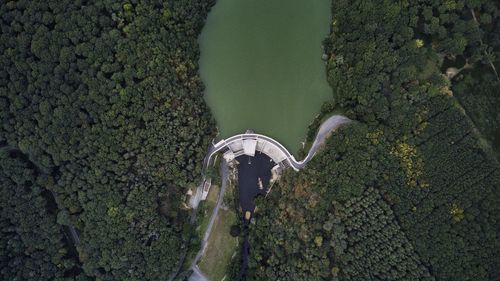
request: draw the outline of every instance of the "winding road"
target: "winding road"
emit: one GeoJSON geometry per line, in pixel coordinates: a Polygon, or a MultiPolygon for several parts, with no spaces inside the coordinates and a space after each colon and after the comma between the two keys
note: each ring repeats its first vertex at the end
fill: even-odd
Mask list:
{"type": "Polygon", "coordinates": [[[221,187],[215,208],[214,208],[208,225],[203,237],[201,244],[201,248],[191,265],[191,269],[197,267],[196,265],[205,252],[207,245],[208,240],[214,224],[216,218],[219,210],[222,204],[227,184],[229,173],[227,162],[222,158],[220,169],[221,179],[221,187]]]}
{"type": "MultiPolygon", "coordinates": [[[[227,147],[232,142],[244,139],[253,139],[257,138],[264,140],[280,149],[286,156],[287,161],[293,169],[297,171],[304,168],[307,163],[313,158],[323,143],[336,129],[345,124],[352,122],[349,118],[339,115],[333,115],[323,122],[319,128],[314,141],[311,146],[307,155],[303,160],[297,161],[293,155],[282,145],[277,141],[267,136],[253,133],[236,135],[225,140],[221,140],[216,144],[211,145],[205,158],[203,165],[205,171],[207,169],[213,155],[227,147]]],[[[197,264],[205,252],[208,244],[208,239],[212,230],[213,226],[219,210],[222,204],[225,191],[228,179],[228,167],[226,161],[222,158],[220,170],[222,183],[216,206],[213,211],[208,225],[203,237],[200,250],[191,264],[190,268],[193,272],[188,281],[208,281],[208,278],[200,270],[197,264]]],[[[203,177],[202,184],[199,185],[197,193],[201,194],[205,177],[203,177]]],[[[195,208],[199,205],[196,203],[195,208]]]]}
{"type": "Polygon", "coordinates": [[[272,138],[261,134],[251,133],[239,134],[220,141],[218,143],[211,146],[204,160],[204,167],[206,168],[210,163],[212,157],[217,153],[227,148],[233,143],[245,140],[258,140],[263,141],[268,145],[274,146],[276,148],[285,156],[286,160],[293,169],[297,171],[304,168],[307,162],[311,160],[321,145],[327,137],[341,125],[351,122],[349,118],[339,115],[333,115],[323,122],[320,127],[313,143],[306,157],[302,161],[297,161],[293,155],[280,143],[272,138]]]}
{"type": "Polygon", "coordinates": [[[305,164],[311,160],[317,152],[326,139],[338,128],[343,125],[352,122],[352,120],[344,116],[340,115],[333,115],[323,122],[320,127],[317,133],[314,141],[306,157],[302,160],[297,163],[297,167],[300,169],[304,168],[305,164]]]}

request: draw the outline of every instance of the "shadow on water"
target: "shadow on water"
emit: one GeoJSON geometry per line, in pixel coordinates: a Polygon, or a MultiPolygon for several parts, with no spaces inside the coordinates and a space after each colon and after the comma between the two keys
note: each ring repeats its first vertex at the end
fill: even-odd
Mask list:
{"type": "Polygon", "coordinates": [[[272,175],[271,170],[276,164],[272,160],[271,158],[264,154],[257,151],[254,157],[245,155],[237,157],[236,159],[239,163],[237,167],[238,171],[238,189],[239,203],[241,211],[241,216],[245,230],[244,231],[244,240],[241,251],[241,263],[239,272],[236,280],[238,281],[245,280],[245,276],[248,265],[248,258],[250,251],[250,244],[248,240],[248,229],[249,219],[244,217],[248,213],[251,217],[255,209],[255,198],[259,196],[265,195],[269,187],[269,183],[272,175]]]}
{"type": "Polygon", "coordinates": [[[236,159],[239,163],[237,167],[238,171],[238,180],[239,202],[243,217],[247,211],[253,213],[255,206],[254,199],[260,195],[265,195],[268,187],[271,176],[271,170],[274,165],[276,165],[268,156],[257,151],[254,157],[245,155],[237,157],[236,159]]]}

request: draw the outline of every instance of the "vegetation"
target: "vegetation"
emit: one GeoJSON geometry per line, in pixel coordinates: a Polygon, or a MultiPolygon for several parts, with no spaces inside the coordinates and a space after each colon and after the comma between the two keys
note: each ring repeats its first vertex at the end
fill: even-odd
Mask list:
{"type": "Polygon", "coordinates": [[[251,253],[247,280],[298,280],[498,280],[498,254],[499,241],[496,227],[499,217],[500,166],[484,138],[497,128],[488,126],[496,117],[492,106],[481,107],[485,99],[472,96],[457,100],[451,90],[469,93],[476,90],[475,85],[482,84],[476,95],[496,99],[495,74],[491,65],[499,51],[499,28],[487,18],[498,18],[499,6],[491,1],[399,1],[332,1],[333,21],[331,35],[325,44],[329,59],[327,67],[329,81],[334,88],[334,102],[352,119],[360,121],[340,130],[327,142],[323,152],[317,155],[303,172],[286,174],[265,200],[259,199],[255,225],[250,227],[251,253]],[[439,70],[444,58],[455,58],[462,55],[469,66],[460,75],[466,76],[461,82],[451,81],[439,70]],[[488,68],[490,74],[479,77],[480,69],[488,68]]]}
{"type": "MultiPolygon", "coordinates": [[[[239,243],[238,242],[238,237],[231,236],[230,231],[232,225],[236,222],[238,218],[235,212],[230,209],[228,210],[220,209],[213,227],[213,230],[210,235],[206,252],[200,261],[199,266],[201,270],[210,280],[217,281],[222,280],[227,273],[231,261],[236,262],[233,257],[238,250],[239,243]]],[[[227,277],[226,280],[230,280],[227,277]]]]}
{"type": "Polygon", "coordinates": [[[197,224],[196,233],[197,239],[201,241],[208,225],[214,209],[217,203],[218,196],[220,191],[219,187],[215,185],[212,185],[205,201],[201,201],[199,207],[197,219],[198,223],[197,224]]]}
{"type": "Polygon", "coordinates": [[[36,167],[20,151],[4,148],[0,152],[0,203],[2,207],[0,214],[1,233],[0,238],[0,247],[2,254],[0,258],[0,275],[2,280],[63,280],[69,273],[77,280],[88,280],[82,273],[82,269],[74,248],[69,239],[65,236],[63,227],[57,223],[57,215],[54,199],[50,193],[44,187],[52,181],[50,177],[39,173],[36,167]]]}
{"type": "Polygon", "coordinates": [[[500,130],[498,124],[500,124],[500,111],[497,109],[500,108],[500,95],[497,93],[500,88],[500,81],[496,79],[494,74],[490,66],[485,65],[469,71],[465,71],[456,77],[453,81],[453,92],[462,105],[473,122],[478,129],[487,140],[494,150],[498,159],[500,159],[500,130]]]}
{"type": "MultiPolygon", "coordinates": [[[[500,7],[496,1],[432,0],[406,1],[332,0],[333,19],[329,38],[324,43],[328,57],[327,72],[335,97],[321,109],[321,117],[337,109],[359,122],[339,130],[302,173],[286,173],[266,199],[258,198],[255,222],[240,231],[249,236],[251,248],[247,280],[499,280],[498,231],[500,208],[500,173],[499,154],[498,107],[500,40],[500,7]],[[456,68],[447,78],[448,66],[456,68]]],[[[205,150],[214,133],[214,123],[202,98],[203,85],[198,75],[198,35],[213,0],[156,1],[152,0],[110,1],[60,0],[36,1],[20,0],[0,2],[0,227],[0,277],[4,280],[164,280],[177,269],[183,252],[197,248],[200,239],[189,241],[189,213],[183,204],[187,190],[200,174],[205,150]]],[[[231,227],[239,224],[233,212],[221,210],[207,253],[200,266],[215,279],[237,274],[237,267],[227,265],[238,245],[238,238],[231,236],[231,227]]],[[[311,125],[308,140],[315,134],[320,118],[311,125]]]]}
{"type": "Polygon", "coordinates": [[[164,280],[177,267],[183,241],[187,236],[188,212],[181,206],[188,187],[200,173],[205,150],[214,131],[213,121],[202,98],[203,86],[197,73],[199,52],[196,40],[208,10],[214,1],[208,0],[159,1],[137,0],[123,2],[109,1],[75,1],[63,0],[35,1],[3,1],[0,5],[0,129],[0,145],[17,150],[37,168],[37,172],[11,157],[2,158],[3,171],[2,190],[2,226],[1,239],[4,252],[1,271],[6,280],[44,280],[82,276],[104,280],[164,280]],[[61,226],[70,224],[76,227],[80,235],[77,253],[71,254],[61,226]],[[57,199],[51,212],[44,211],[46,195],[52,192],[57,199]],[[35,238],[31,233],[41,233],[35,238]],[[29,198],[31,205],[24,204],[29,198]]]}

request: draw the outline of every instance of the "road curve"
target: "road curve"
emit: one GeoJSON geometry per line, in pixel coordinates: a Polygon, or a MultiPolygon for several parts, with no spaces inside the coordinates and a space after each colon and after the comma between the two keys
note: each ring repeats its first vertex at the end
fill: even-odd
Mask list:
{"type": "Polygon", "coordinates": [[[188,279],[188,281],[209,281],[209,280],[200,270],[198,266],[196,265],[190,268],[194,271],[193,272],[192,274],[188,279]]]}
{"type": "MultiPolygon", "coordinates": [[[[286,155],[288,163],[296,170],[303,169],[308,161],[310,161],[324,142],[330,135],[333,132],[342,125],[352,122],[349,118],[339,115],[333,115],[323,122],[320,127],[308,153],[304,159],[298,162],[293,155],[282,145],[277,141],[267,136],[253,133],[249,134],[242,134],[233,136],[225,140],[222,140],[216,144],[211,145],[204,160],[203,167],[205,171],[207,169],[213,155],[226,147],[230,143],[234,141],[239,141],[246,138],[254,139],[256,138],[263,139],[276,146],[286,155]]],[[[228,167],[226,161],[222,159],[220,168],[222,185],[217,201],[217,204],[212,213],[210,221],[204,234],[200,251],[197,254],[190,267],[193,273],[188,280],[191,281],[208,281],[208,278],[202,273],[197,265],[198,262],[205,252],[207,246],[207,242],[219,210],[222,203],[228,179],[228,167]]],[[[198,188],[198,193],[201,193],[201,189],[203,185],[204,178],[202,183],[198,188]]]]}
{"type": "Polygon", "coordinates": [[[226,190],[229,173],[227,162],[222,158],[220,167],[221,179],[221,189],[220,189],[216,205],[212,213],[210,220],[203,237],[201,244],[201,249],[193,261],[191,267],[195,267],[199,260],[204,253],[206,249],[207,243],[211,232],[216,218],[219,210],[222,204],[224,195],[226,190]]]}
{"type": "Polygon", "coordinates": [[[251,133],[239,134],[220,141],[216,144],[212,144],[204,160],[204,167],[208,167],[212,158],[217,152],[221,151],[230,145],[231,143],[248,139],[257,139],[266,141],[266,143],[274,146],[280,150],[286,157],[286,160],[294,170],[299,171],[297,170],[303,169],[307,162],[312,159],[327,137],[340,126],[352,122],[349,118],[339,115],[333,115],[323,122],[320,127],[313,143],[306,157],[302,161],[297,161],[293,155],[280,143],[272,138],[261,134],[251,133]]]}
{"type": "Polygon", "coordinates": [[[320,127],[317,133],[314,141],[306,157],[302,160],[298,162],[298,167],[303,168],[307,162],[311,160],[324,142],[330,135],[332,133],[338,128],[343,125],[352,122],[352,120],[344,116],[340,115],[333,115],[323,122],[320,127]]]}
{"type": "Polygon", "coordinates": [[[198,262],[205,252],[207,247],[209,237],[219,210],[222,204],[229,176],[229,172],[227,162],[222,158],[220,167],[221,181],[221,187],[215,208],[214,208],[208,225],[201,242],[201,248],[192,262],[190,267],[193,271],[193,274],[189,277],[188,281],[208,281],[204,274],[200,271],[197,265],[198,262]]]}

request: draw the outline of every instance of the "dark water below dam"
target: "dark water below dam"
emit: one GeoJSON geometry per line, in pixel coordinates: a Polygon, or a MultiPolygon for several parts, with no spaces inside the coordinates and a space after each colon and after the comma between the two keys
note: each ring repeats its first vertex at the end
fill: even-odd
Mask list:
{"type": "MultiPolygon", "coordinates": [[[[249,222],[244,217],[247,211],[253,215],[255,207],[255,198],[259,196],[264,196],[269,188],[269,183],[272,175],[271,170],[276,164],[266,155],[257,151],[256,152],[254,157],[245,155],[237,157],[236,159],[239,163],[237,167],[238,171],[238,187],[239,203],[241,211],[241,218],[243,221],[244,227],[247,228],[249,222]]],[[[244,230],[244,240],[241,251],[240,269],[239,274],[236,280],[240,281],[243,280],[248,266],[248,258],[250,251],[250,244],[248,240],[248,230],[244,230]]]]}
{"type": "MultiPolygon", "coordinates": [[[[296,155],[306,137],[308,126],[319,112],[321,105],[331,97],[331,89],[327,82],[325,62],[321,60],[323,53],[322,42],[328,34],[331,24],[331,0],[218,0],[210,12],[199,39],[201,52],[200,61],[200,73],[205,87],[205,98],[216,120],[221,139],[245,132],[248,129],[272,137],[281,143],[292,153],[296,155]]],[[[241,217],[247,230],[249,223],[244,217],[247,210],[253,216],[256,196],[264,196],[269,186],[273,164],[268,156],[257,152],[255,157],[243,156],[238,157],[239,191],[239,205],[241,209],[241,217]]],[[[242,247],[240,272],[237,280],[244,280],[251,245],[248,240],[248,231],[244,231],[245,235],[242,247]]]]}
{"type": "Polygon", "coordinates": [[[276,164],[266,155],[257,151],[256,152],[254,157],[243,155],[236,158],[239,163],[237,167],[238,171],[238,180],[239,202],[243,217],[248,210],[252,214],[256,206],[254,200],[257,196],[265,194],[269,186],[269,182],[271,177],[271,170],[276,164]],[[259,186],[259,181],[261,182],[261,186],[259,186]]]}

